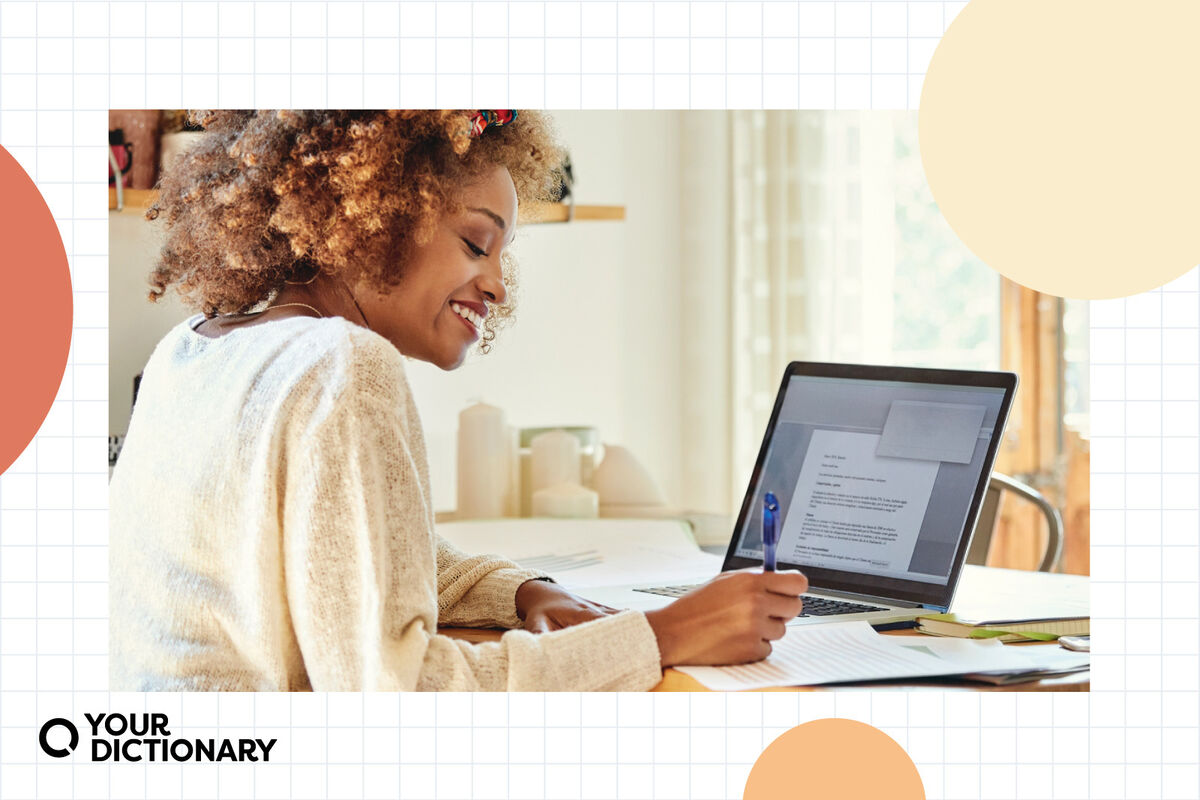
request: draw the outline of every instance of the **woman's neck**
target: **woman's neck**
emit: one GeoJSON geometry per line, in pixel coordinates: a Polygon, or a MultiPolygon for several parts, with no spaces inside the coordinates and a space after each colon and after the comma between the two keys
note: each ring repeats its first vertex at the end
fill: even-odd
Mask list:
{"type": "MultiPolygon", "coordinates": [[[[321,272],[312,281],[303,284],[293,283],[286,284],[271,302],[271,306],[281,306],[288,303],[302,303],[314,307],[325,317],[340,316],[353,323],[371,329],[368,322],[351,290],[340,277],[332,276],[321,272]]],[[[299,313],[303,313],[302,309],[293,306],[299,313]]]]}
{"type": "Polygon", "coordinates": [[[369,329],[369,325],[351,291],[340,278],[320,273],[312,281],[300,284],[288,283],[276,295],[265,309],[247,314],[219,315],[202,323],[194,329],[205,337],[216,338],[233,330],[297,316],[342,317],[348,321],[369,329]]]}

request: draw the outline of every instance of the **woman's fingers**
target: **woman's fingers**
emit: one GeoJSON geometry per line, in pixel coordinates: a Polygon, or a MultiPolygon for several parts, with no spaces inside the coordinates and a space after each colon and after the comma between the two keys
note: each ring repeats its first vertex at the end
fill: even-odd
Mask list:
{"type": "Polygon", "coordinates": [[[803,603],[800,597],[788,596],[769,592],[765,594],[764,609],[768,617],[780,619],[785,622],[794,618],[802,611],[803,603]]]}
{"type": "Polygon", "coordinates": [[[762,573],[763,584],[768,591],[779,594],[797,596],[809,590],[809,583],[805,575],[797,571],[783,571],[781,572],[766,572],[762,573]]]}
{"type": "Polygon", "coordinates": [[[804,602],[797,597],[786,597],[782,595],[768,594],[762,608],[769,618],[785,622],[795,618],[804,608],[804,602]]]}
{"type": "Polygon", "coordinates": [[[763,638],[769,641],[781,639],[786,633],[787,627],[785,621],[777,618],[772,618],[763,623],[763,638]]]}

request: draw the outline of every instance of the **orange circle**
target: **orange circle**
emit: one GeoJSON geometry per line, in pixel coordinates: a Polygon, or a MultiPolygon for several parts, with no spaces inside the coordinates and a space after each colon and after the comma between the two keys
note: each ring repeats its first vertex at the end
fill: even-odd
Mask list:
{"type": "Polygon", "coordinates": [[[0,473],[8,468],[31,441],[51,408],[64,373],[71,339],[73,308],[69,267],[58,228],[37,187],[14,158],[0,146],[0,242],[5,296],[11,299],[0,318],[0,371],[9,387],[3,401],[3,413],[0,417],[0,473]]]}
{"type": "Polygon", "coordinates": [[[923,785],[915,765],[901,746],[883,732],[865,723],[847,719],[828,718],[805,723],[786,732],[773,741],[758,758],[748,778],[743,796],[744,800],[780,800],[793,797],[820,798],[837,798],[841,800],[926,800],[923,785]]]}

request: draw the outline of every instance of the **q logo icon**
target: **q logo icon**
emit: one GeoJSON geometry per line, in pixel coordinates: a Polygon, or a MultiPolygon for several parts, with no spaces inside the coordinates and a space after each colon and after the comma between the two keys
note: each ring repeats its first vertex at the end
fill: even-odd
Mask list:
{"type": "Polygon", "coordinates": [[[925,800],[926,796],[917,768],[902,747],[882,731],[867,724],[848,719],[828,718],[802,724],[784,733],[772,742],[758,758],[749,775],[743,796],[744,800],[777,800],[790,797],[837,798],[841,800],[925,800]]]}
{"type": "Polygon", "coordinates": [[[77,746],[79,742],[79,731],[73,723],[64,718],[52,718],[42,725],[39,734],[39,743],[43,751],[48,755],[55,758],[63,758],[69,755],[77,746]],[[58,748],[51,746],[48,740],[48,734],[54,727],[65,727],[69,733],[70,738],[67,748],[58,748]]]}

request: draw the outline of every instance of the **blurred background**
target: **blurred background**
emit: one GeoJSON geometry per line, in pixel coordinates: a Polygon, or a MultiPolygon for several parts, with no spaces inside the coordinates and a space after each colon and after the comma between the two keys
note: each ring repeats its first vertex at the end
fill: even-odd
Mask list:
{"type": "MultiPolygon", "coordinates": [[[[456,508],[458,413],[479,400],[501,409],[515,428],[582,426],[636,458],[670,508],[694,520],[700,543],[727,543],[783,372],[791,359],[1016,371],[1022,380],[996,468],[1039,490],[1063,516],[1064,546],[1058,570],[1087,574],[1089,542],[1088,413],[1088,304],[1046,296],[1007,281],[972,256],[939,214],[921,173],[915,112],[570,111],[553,113],[573,164],[572,208],[527,210],[513,250],[520,264],[517,317],[488,355],[476,354],[451,374],[410,360],[409,377],[425,425],[436,509],[450,513],[456,508]]],[[[128,426],[135,378],[164,332],[191,313],[176,302],[148,303],[146,282],[157,247],[157,226],[142,218],[160,167],[185,150],[190,136],[179,112],[115,111],[109,117],[114,165],[110,200],[110,441],[115,452],[128,426]]],[[[1041,515],[1031,503],[1004,501],[986,560],[992,565],[1032,568],[1045,548],[1041,515]]]]}

